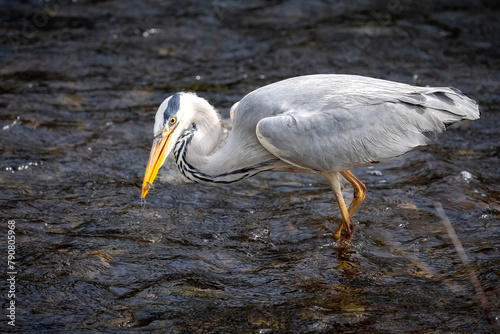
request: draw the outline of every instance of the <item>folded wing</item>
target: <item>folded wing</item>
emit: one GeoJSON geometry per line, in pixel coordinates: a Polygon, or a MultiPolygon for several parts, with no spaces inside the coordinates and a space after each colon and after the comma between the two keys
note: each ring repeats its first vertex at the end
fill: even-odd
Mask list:
{"type": "Polygon", "coordinates": [[[365,94],[361,91],[342,95],[333,94],[329,97],[316,101],[313,109],[310,102],[307,108],[290,108],[276,115],[261,119],[257,125],[256,133],[259,141],[272,154],[287,162],[300,167],[320,171],[340,171],[370,165],[385,159],[401,155],[417,146],[430,144],[434,139],[436,134],[445,130],[446,126],[460,120],[480,118],[477,103],[454,88],[430,88],[402,85],[385,93],[382,86],[376,95],[365,94]]]}

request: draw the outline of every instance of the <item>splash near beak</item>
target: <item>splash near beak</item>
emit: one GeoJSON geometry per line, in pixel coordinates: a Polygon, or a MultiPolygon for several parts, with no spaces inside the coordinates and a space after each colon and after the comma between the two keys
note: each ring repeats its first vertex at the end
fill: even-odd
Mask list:
{"type": "Polygon", "coordinates": [[[170,138],[172,132],[168,132],[160,137],[155,137],[151,150],[150,155],[146,169],[144,177],[142,189],[141,194],[141,198],[144,198],[151,187],[156,176],[158,172],[164,161],[170,152],[171,148],[170,138]]]}

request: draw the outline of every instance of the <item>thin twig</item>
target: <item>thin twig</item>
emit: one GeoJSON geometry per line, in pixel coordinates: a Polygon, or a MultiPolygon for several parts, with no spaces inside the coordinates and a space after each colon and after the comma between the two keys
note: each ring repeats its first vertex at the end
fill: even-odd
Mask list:
{"type": "Polygon", "coordinates": [[[496,311],[489,302],[489,301],[479,280],[476,272],[474,268],[470,263],[462,244],[459,239],[452,224],[448,218],[440,202],[434,204],[437,212],[440,217],[455,248],[468,274],[470,281],[473,285],[482,307],[484,309],[493,328],[494,333],[500,334],[499,320],[499,316],[496,311]]]}

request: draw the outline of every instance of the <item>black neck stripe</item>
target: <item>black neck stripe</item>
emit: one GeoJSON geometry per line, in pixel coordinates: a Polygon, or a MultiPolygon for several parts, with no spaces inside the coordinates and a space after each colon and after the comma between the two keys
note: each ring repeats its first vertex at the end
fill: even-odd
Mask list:
{"type": "Polygon", "coordinates": [[[180,107],[180,95],[181,94],[177,93],[173,95],[172,95],[167,106],[167,107],[164,112],[164,126],[172,116],[176,115],[180,107]]]}

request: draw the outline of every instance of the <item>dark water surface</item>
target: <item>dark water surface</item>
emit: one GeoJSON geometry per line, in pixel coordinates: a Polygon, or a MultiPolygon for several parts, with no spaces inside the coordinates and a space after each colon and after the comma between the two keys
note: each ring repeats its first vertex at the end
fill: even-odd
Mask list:
{"type": "MultiPolygon", "coordinates": [[[[115,333],[120,332],[203,333],[492,333],[500,315],[500,19],[498,1],[259,1],[61,1],[1,1],[0,28],[0,195],[1,331],[32,333],[115,333]],[[353,171],[368,187],[367,199],[353,218],[358,222],[351,247],[340,253],[331,236],[340,216],[331,190],[320,176],[266,172],[242,183],[220,188],[208,188],[184,181],[172,163],[164,167],[143,205],[137,185],[141,183],[151,144],[154,113],[165,97],[179,90],[195,90],[218,108],[228,128],[229,107],[247,92],[278,79],[309,73],[353,73],[420,85],[455,86],[480,101],[482,119],[451,128],[433,144],[369,169],[353,171]],[[467,254],[471,265],[464,267],[434,205],[441,202],[467,254]],[[15,226],[15,264],[8,268],[8,228],[15,226]],[[486,310],[469,278],[475,273],[488,302],[486,310]],[[8,297],[10,271],[15,270],[15,298],[8,297]],[[8,307],[15,300],[15,327],[8,325],[8,307]]],[[[350,187],[345,188],[345,196],[352,199],[350,187]]]]}

